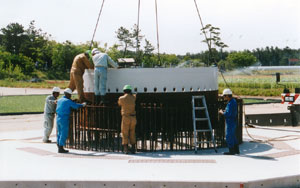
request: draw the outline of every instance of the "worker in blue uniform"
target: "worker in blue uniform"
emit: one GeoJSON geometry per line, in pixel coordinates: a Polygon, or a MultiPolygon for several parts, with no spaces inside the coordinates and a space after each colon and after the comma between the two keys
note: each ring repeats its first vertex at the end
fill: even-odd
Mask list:
{"type": "Polygon", "coordinates": [[[238,142],[235,134],[237,125],[237,104],[236,100],[232,97],[232,91],[229,89],[224,89],[223,94],[224,99],[227,101],[228,101],[225,111],[221,110],[218,112],[222,115],[224,115],[226,124],[226,139],[227,145],[229,149],[229,152],[226,152],[223,154],[228,155],[240,154],[239,149],[238,142]]]}
{"type": "Polygon", "coordinates": [[[66,153],[69,151],[64,149],[65,144],[68,136],[69,126],[69,121],[71,110],[72,109],[77,109],[81,107],[85,107],[86,105],[86,103],[81,103],[83,104],[76,103],[71,100],[72,90],[69,88],[68,88],[64,90],[64,96],[60,99],[58,100],[57,105],[56,111],[57,115],[57,139],[58,153],[66,153]]]}

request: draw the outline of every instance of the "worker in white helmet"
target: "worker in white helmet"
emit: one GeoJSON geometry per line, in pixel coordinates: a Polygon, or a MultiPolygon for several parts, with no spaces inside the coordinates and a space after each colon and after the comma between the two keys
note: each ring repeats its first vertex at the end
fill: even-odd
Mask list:
{"type": "Polygon", "coordinates": [[[228,101],[225,111],[221,110],[218,112],[222,115],[224,115],[226,124],[226,139],[227,145],[229,149],[229,152],[226,152],[223,154],[228,155],[240,154],[239,149],[238,142],[235,134],[237,125],[237,104],[236,100],[232,97],[232,91],[229,89],[224,89],[223,92],[223,96],[226,101],[228,101]]]}
{"type": "Polygon", "coordinates": [[[56,111],[57,115],[57,139],[58,153],[66,153],[69,151],[64,149],[65,143],[66,145],[66,140],[68,136],[69,125],[69,121],[71,110],[72,109],[76,109],[87,106],[85,102],[81,104],[73,102],[71,99],[72,91],[70,88],[68,88],[64,90],[64,95],[62,98],[58,100],[57,105],[56,111]]]}
{"type": "Polygon", "coordinates": [[[95,104],[102,104],[106,103],[105,95],[106,95],[107,72],[107,69],[109,65],[110,65],[115,68],[118,68],[118,64],[113,61],[106,53],[102,53],[96,48],[95,47],[92,51],[92,57],[95,68],[94,71],[94,84],[95,100],[95,104]]]}
{"type": "Polygon", "coordinates": [[[60,92],[60,88],[58,87],[54,87],[52,90],[52,95],[47,96],[45,101],[44,112],[44,131],[43,142],[46,143],[51,143],[51,140],[49,140],[49,136],[51,135],[53,128],[56,106],[58,96],[59,98],[60,92]]]}
{"type": "Polygon", "coordinates": [[[135,107],[136,95],[132,95],[132,87],[129,85],[125,85],[123,89],[124,93],[124,95],[120,97],[119,96],[118,103],[120,107],[121,105],[121,111],[122,119],[121,126],[122,140],[123,150],[125,154],[128,154],[128,143],[132,144],[131,145],[131,153],[135,154],[136,146],[136,138],[135,134],[136,120],[136,114],[135,107]]]}

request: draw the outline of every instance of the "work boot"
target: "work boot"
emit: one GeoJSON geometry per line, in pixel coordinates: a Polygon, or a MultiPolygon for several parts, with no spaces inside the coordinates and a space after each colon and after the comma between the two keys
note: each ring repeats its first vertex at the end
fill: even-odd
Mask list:
{"type": "Polygon", "coordinates": [[[234,148],[229,148],[229,152],[225,152],[222,154],[227,155],[235,155],[235,153],[234,148]]]}
{"type": "Polygon", "coordinates": [[[69,151],[64,149],[63,146],[59,146],[58,151],[58,153],[68,153],[69,151]]]}
{"type": "Polygon", "coordinates": [[[48,140],[43,140],[44,143],[51,143],[51,140],[47,139],[48,140]]]}
{"type": "Polygon", "coordinates": [[[136,145],[134,143],[131,148],[131,153],[134,154],[136,153],[136,145]]]}
{"type": "Polygon", "coordinates": [[[108,102],[106,98],[106,95],[105,95],[101,96],[101,98],[100,105],[104,105],[108,104],[108,102]]]}
{"type": "Polygon", "coordinates": [[[128,154],[128,145],[126,144],[124,145],[123,146],[123,152],[126,154],[128,154]]]}
{"type": "Polygon", "coordinates": [[[234,147],[234,150],[235,154],[240,154],[239,147],[239,145],[237,143],[234,147]]]}
{"type": "Polygon", "coordinates": [[[99,100],[99,96],[97,95],[95,95],[94,100],[94,105],[98,105],[100,101],[99,100]]]}

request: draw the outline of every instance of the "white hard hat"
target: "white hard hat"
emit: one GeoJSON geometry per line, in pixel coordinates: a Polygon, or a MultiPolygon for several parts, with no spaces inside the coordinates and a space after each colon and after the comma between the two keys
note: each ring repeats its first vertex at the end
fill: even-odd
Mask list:
{"type": "Polygon", "coordinates": [[[70,88],[66,88],[64,91],[64,93],[67,93],[72,95],[72,90],[70,88]]]}
{"type": "Polygon", "coordinates": [[[92,51],[92,55],[100,53],[100,52],[97,48],[93,48],[92,51]]]}
{"type": "Polygon", "coordinates": [[[58,87],[53,87],[52,92],[55,92],[59,93],[60,92],[60,88],[58,87]]]}
{"type": "Polygon", "coordinates": [[[227,88],[223,90],[223,96],[226,95],[232,95],[232,91],[229,89],[227,88]]]}

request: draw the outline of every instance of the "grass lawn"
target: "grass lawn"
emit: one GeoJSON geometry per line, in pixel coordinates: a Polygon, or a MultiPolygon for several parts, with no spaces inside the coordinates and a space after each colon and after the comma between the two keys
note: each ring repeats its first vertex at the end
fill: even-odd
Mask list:
{"type": "Polygon", "coordinates": [[[43,112],[44,110],[44,105],[47,95],[36,95],[32,96],[4,96],[0,97],[0,113],[7,113],[26,112],[43,112]]]}
{"type": "MultiPolygon", "coordinates": [[[[43,112],[44,110],[45,100],[48,95],[26,95],[22,96],[1,96],[0,99],[0,113],[11,113],[30,112],[43,112]]],[[[78,98],[77,93],[76,95],[72,95],[72,99],[74,99],[78,98]]],[[[60,95],[59,98],[60,98],[64,95],[60,95]]]]}
{"type": "MultiPolygon", "coordinates": [[[[30,112],[43,112],[44,110],[45,98],[46,100],[47,95],[28,95],[26,96],[4,96],[0,97],[0,113],[11,113],[30,112]]],[[[250,99],[246,98],[248,99],[242,99],[244,100],[244,104],[259,103],[271,103],[278,102],[278,100],[272,100],[254,99],[250,99]]],[[[72,98],[77,98],[77,95],[73,95],[72,98]]],[[[62,95],[59,96],[62,97],[62,95]]]]}

